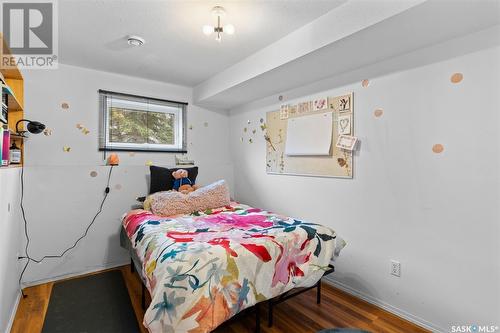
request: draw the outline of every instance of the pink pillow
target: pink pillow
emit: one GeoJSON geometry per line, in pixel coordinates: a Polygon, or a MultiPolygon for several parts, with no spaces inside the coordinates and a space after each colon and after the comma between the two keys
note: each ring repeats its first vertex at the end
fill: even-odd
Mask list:
{"type": "Polygon", "coordinates": [[[198,211],[226,206],[230,204],[230,197],[229,190],[224,179],[216,182],[186,194],[174,191],[158,192],[148,196],[144,204],[145,209],[151,210],[155,215],[168,216],[182,214],[189,214],[198,211]]]}

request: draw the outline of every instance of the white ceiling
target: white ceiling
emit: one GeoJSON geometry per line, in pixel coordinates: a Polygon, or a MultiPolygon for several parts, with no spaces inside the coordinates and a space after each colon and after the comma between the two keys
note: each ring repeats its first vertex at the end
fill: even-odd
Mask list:
{"type": "Polygon", "coordinates": [[[193,86],[207,79],[328,12],[347,1],[343,0],[261,1],[195,1],[177,0],[164,1],[94,0],[88,1],[60,0],[59,5],[59,46],[60,62],[63,63],[189,86],[193,86]],[[202,34],[201,29],[204,24],[214,24],[214,19],[210,12],[213,5],[221,5],[226,8],[227,14],[224,22],[233,24],[236,28],[236,35],[224,37],[221,44],[202,34]],[[126,36],[131,34],[138,35],[146,39],[146,44],[138,49],[127,45],[126,36]]]}
{"type": "Polygon", "coordinates": [[[297,49],[297,45],[314,44],[308,30],[316,31],[314,40],[323,41],[304,54],[295,54],[292,58],[272,57],[277,60],[270,66],[260,65],[274,52],[259,52],[204,82],[194,88],[194,100],[197,105],[225,110],[234,110],[245,104],[254,102],[266,97],[279,94],[290,96],[290,90],[302,91],[308,85],[312,85],[319,89],[317,83],[323,81],[326,85],[323,90],[330,89],[370,77],[384,75],[396,71],[415,67],[483,49],[500,45],[500,1],[496,0],[471,1],[467,0],[435,0],[415,1],[411,5],[408,0],[399,2],[378,0],[370,5],[362,1],[351,1],[286,37],[292,39],[286,44],[278,42],[262,51],[272,51],[272,47],[278,46],[282,54],[292,55],[297,49]],[[339,24],[338,17],[350,16],[349,24],[339,24]],[[379,10],[378,21],[369,22],[368,18],[374,18],[379,10]],[[336,38],[333,32],[345,32],[336,38]],[[409,5],[409,8],[401,8],[402,3],[409,5]],[[352,25],[359,19],[359,26],[352,25]],[[341,27],[345,27],[346,31],[341,31],[341,27]]]}

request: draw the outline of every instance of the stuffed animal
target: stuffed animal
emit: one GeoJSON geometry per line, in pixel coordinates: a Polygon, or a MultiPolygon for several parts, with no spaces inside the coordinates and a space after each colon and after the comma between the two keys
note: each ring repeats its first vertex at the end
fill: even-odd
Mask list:
{"type": "Polygon", "coordinates": [[[171,173],[174,179],[173,190],[186,194],[195,191],[198,187],[188,178],[188,174],[187,170],[183,169],[179,169],[171,173]]]}

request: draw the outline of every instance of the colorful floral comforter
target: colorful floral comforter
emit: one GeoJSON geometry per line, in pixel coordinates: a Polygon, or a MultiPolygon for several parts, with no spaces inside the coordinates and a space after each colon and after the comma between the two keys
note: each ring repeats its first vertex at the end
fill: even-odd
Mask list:
{"type": "Polygon", "coordinates": [[[146,210],[133,210],[124,217],[123,225],[136,253],[141,260],[147,287],[153,300],[145,313],[144,324],[151,332],[209,332],[240,311],[257,303],[277,296],[293,288],[312,286],[321,278],[333,254],[336,236],[334,231],[327,227],[294,219],[233,202],[228,207],[174,217],[159,217],[146,210]]]}

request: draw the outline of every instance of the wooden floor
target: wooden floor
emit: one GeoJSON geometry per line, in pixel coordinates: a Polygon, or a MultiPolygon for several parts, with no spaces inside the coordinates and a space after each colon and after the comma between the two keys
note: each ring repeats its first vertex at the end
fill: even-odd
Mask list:
{"type": "MultiPolygon", "coordinates": [[[[393,333],[400,332],[409,333],[428,332],[428,331],[366,302],[354,297],[327,284],[323,283],[322,288],[322,304],[316,305],[316,290],[311,290],[276,306],[274,312],[274,324],[272,328],[267,327],[266,307],[261,305],[261,333],[303,333],[316,332],[324,328],[343,327],[358,328],[373,332],[382,332],[393,333]]],[[[28,297],[21,300],[16,314],[11,333],[37,333],[41,332],[53,284],[48,283],[27,288],[24,290],[28,297]]],[[[137,275],[130,272],[130,266],[124,266],[116,269],[121,270],[142,332],[147,333],[146,329],[141,325],[144,312],[141,308],[141,282],[137,275]]],[[[250,312],[240,317],[227,323],[217,329],[215,333],[253,333],[255,326],[255,315],[250,312]]]]}

